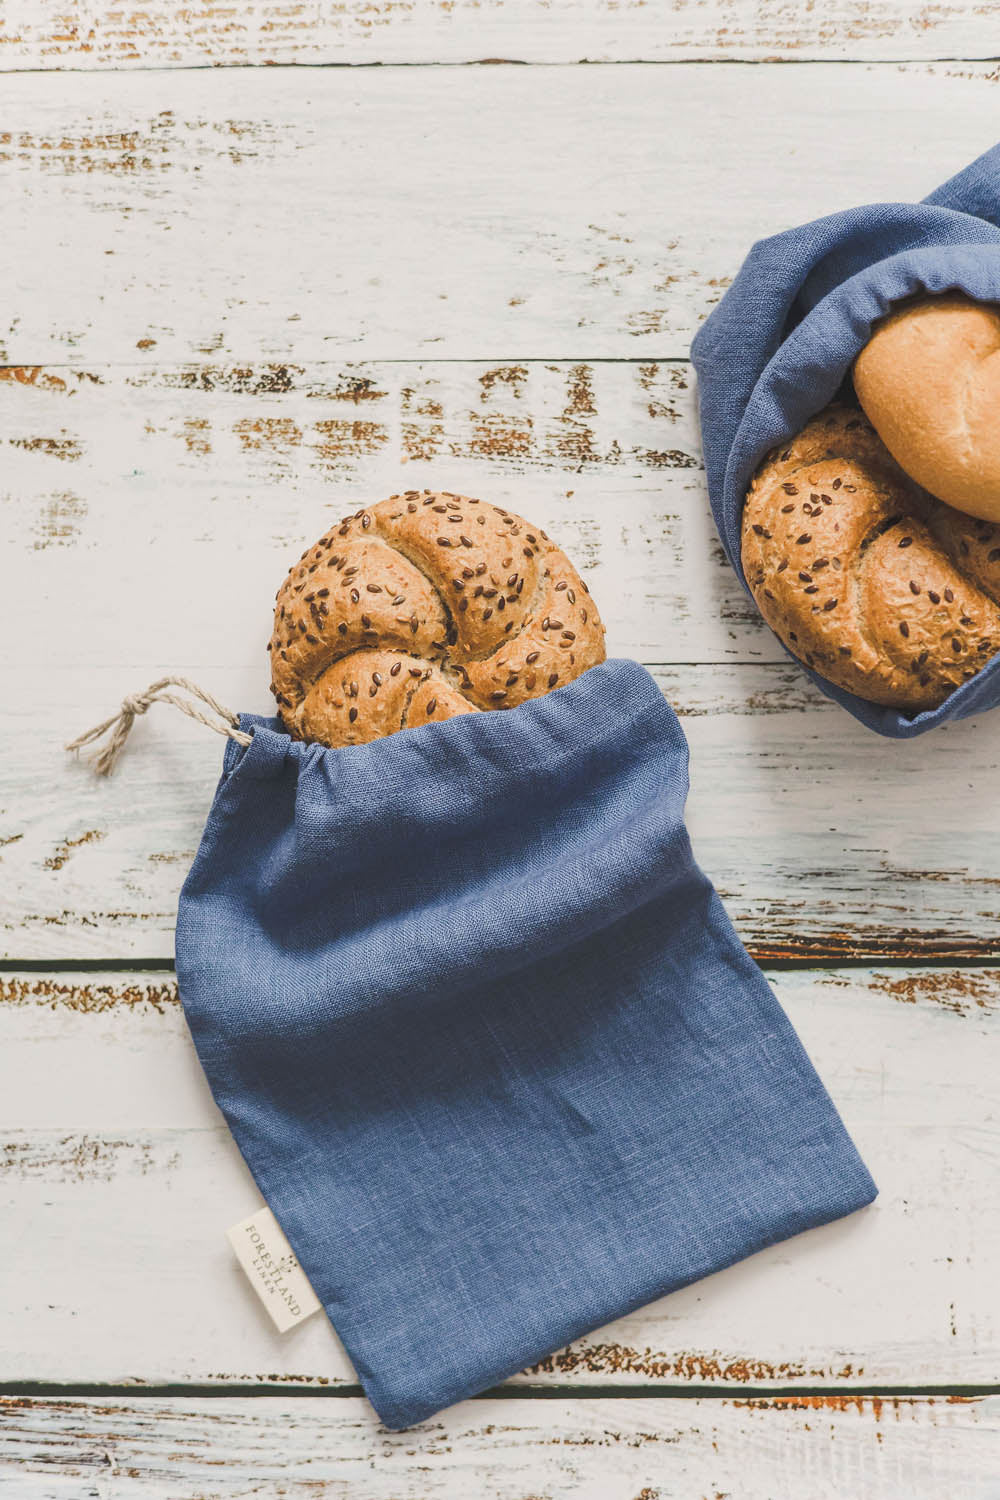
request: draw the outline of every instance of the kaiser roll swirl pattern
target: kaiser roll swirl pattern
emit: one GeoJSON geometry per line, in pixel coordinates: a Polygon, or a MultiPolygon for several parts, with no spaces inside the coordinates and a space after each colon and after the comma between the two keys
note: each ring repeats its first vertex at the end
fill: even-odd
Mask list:
{"type": "Polygon", "coordinates": [[[367,742],[404,728],[487,709],[511,708],[570,681],[605,658],[603,625],[586,586],[560,549],[541,531],[518,516],[479,500],[438,491],[407,491],[343,519],[301,557],[278,592],[271,644],[272,686],[282,721],[292,737],[338,747],[367,742]]]}
{"type": "Polygon", "coordinates": [[[743,512],[742,558],[745,575],[764,619],[791,651],[823,677],[869,701],[912,711],[935,707],[981,668],[1000,647],[1000,527],[950,508],[920,489],[900,470],[863,413],[836,403],[815,416],[796,438],[767,456],[754,476],[743,512]]]}

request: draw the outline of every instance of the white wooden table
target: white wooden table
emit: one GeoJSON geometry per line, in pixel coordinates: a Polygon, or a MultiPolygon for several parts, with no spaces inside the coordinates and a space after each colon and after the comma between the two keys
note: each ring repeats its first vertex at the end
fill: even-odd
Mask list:
{"type": "Polygon", "coordinates": [[[582,1497],[597,1500],[995,1500],[1000,1493],[997,1066],[1000,1023],[1000,713],[906,744],[877,741],[812,690],[761,625],[726,567],[709,519],[686,352],[755,237],[863,199],[922,196],[998,135],[1000,23],[975,0],[788,5],[777,0],[206,0],[183,8],[171,0],[10,0],[0,8],[4,306],[0,384],[4,730],[0,738],[0,1233],[0,1492],[28,1500],[212,1500],[216,1497],[582,1497]],[[117,777],[103,784],[62,754],[61,743],[159,675],[180,670],[240,708],[267,712],[269,601],[291,558],[337,515],[406,484],[476,493],[537,517],[581,562],[609,625],[609,651],[646,661],[683,717],[692,747],[691,827],[698,855],[795,1022],[882,1189],[870,1210],[763,1254],[594,1335],[499,1390],[402,1435],[380,1430],[329,1325],[319,1317],[285,1338],[274,1334],[232,1260],[223,1232],[260,1201],[204,1085],[179,1009],[172,968],[174,905],[219,773],[220,742],[162,709],[139,723],[117,777]]]}

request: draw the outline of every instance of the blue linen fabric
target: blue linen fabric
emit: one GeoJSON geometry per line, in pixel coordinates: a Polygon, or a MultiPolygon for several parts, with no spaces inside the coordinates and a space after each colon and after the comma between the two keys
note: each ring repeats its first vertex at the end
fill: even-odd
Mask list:
{"type": "Polygon", "coordinates": [[[776,998],[738,939],[711,884],[695,863],[684,824],[688,751],[680,724],[647,671],[631,662],[611,660],[540,700],[408,730],[364,746],[335,750],[291,740],[275,720],[243,715],[249,748],[230,743],[203,838],[180,898],[176,943],[179,990],[208,1081],[250,1169],[348,1351],[370,1400],[388,1427],[405,1427],[530,1365],[605,1322],[775,1242],[868,1204],[876,1189],[776,998]]]}
{"type": "MultiPolygon", "coordinates": [[[[875,324],[898,300],[915,294],[959,290],[978,300],[1000,302],[1000,146],[995,146],[919,204],[879,202],[831,215],[754,244],[728,292],[692,341],[692,358],[698,381],[701,429],[711,505],[725,553],[750,595],[741,565],[740,519],[750,478],[767,451],[799,432],[809,418],[833,399],[875,324]]],[[[1000,654],[974,677],[955,690],[940,707],[912,715],[869,703],[802,667],[821,689],[869,727],[889,737],[912,737],[944,722],[992,708],[1000,701],[1000,654]]]]}

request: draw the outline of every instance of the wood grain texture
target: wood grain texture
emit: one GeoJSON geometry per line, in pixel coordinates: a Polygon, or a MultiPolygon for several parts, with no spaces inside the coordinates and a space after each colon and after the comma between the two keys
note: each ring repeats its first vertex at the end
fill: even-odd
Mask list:
{"type": "MultiPolygon", "coordinates": [[[[323,1314],[284,1338],[276,1334],[232,1256],[223,1232],[258,1207],[259,1195],[209,1096],[169,976],[5,974],[0,985],[0,1218],[14,1227],[0,1264],[0,1379],[11,1381],[277,1383],[339,1385],[355,1377],[323,1314]]],[[[1000,1380],[1000,1341],[994,1283],[1000,1236],[994,1208],[999,1136],[996,1117],[995,1052],[1000,1026],[1000,971],[875,970],[771,975],[772,982],[880,1187],[880,1199],[859,1215],[789,1241],[599,1331],[520,1378],[532,1383],[697,1385],[860,1388],[978,1383],[1000,1380]]]]}
{"type": "Polygon", "coordinates": [[[290,563],[339,516],[403,488],[439,485],[521,510],[559,536],[599,597],[618,651],[661,661],[787,660],[722,557],[707,507],[691,370],[685,363],[427,362],[230,366],[208,363],[141,370],[125,368],[9,367],[0,371],[0,429],[4,461],[0,490],[12,577],[0,610],[38,642],[51,639],[54,659],[77,669],[118,661],[140,622],[143,651],[154,657],[264,665],[268,612],[290,563]],[[181,575],[193,606],[183,612],[169,606],[181,575]],[[69,613],[87,624],[70,644],[60,623],[69,613]],[[149,592],[159,577],[164,594],[154,603],[149,592]]]}
{"type": "MultiPolygon", "coordinates": [[[[675,668],[654,671],[684,718],[694,760],[689,822],[699,859],[713,877],[744,939],[759,957],[982,956],[999,948],[992,853],[997,835],[989,789],[997,771],[997,728],[988,719],[957,727],[935,742],[933,754],[914,745],[885,752],[834,708],[809,701],[794,668],[675,668]],[[921,805],[934,808],[933,818],[914,814],[914,779],[921,783],[921,805]],[[734,825],[746,830],[746,841],[733,840],[734,825]],[[820,799],[817,787],[833,788],[831,800],[820,799]]],[[[0,904],[7,957],[171,957],[177,892],[197,844],[219,770],[221,747],[214,737],[161,708],[138,728],[121,769],[110,782],[98,781],[85,766],[68,764],[61,748],[68,727],[80,728],[110,710],[124,692],[158,676],[167,666],[159,662],[88,675],[81,683],[61,674],[51,681],[58,702],[47,713],[9,715],[20,735],[0,758],[4,882],[0,904]]],[[[266,708],[258,674],[200,673],[225,699],[266,708]]]]}
{"type": "Polygon", "coordinates": [[[64,741],[109,714],[123,696],[172,671],[186,673],[240,709],[269,712],[266,655],[272,597],[291,560],[337,516],[404,486],[440,485],[523,510],[552,533],[582,567],[609,626],[608,651],[649,662],[684,722],[692,747],[691,827],[698,855],[718,886],[743,937],[760,957],[986,956],[1000,950],[995,852],[1000,716],[990,715],[908,744],[880,742],[822,697],[782,652],[725,563],[707,509],[689,368],[673,362],[443,362],[348,363],[8,369],[0,383],[6,561],[0,620],[6,640],[28,640],[40,695],[12,663],[0,672],[12,732],[0,739],[0,928],[7,958],[170,957],[178,889],[195,850],[218,774],[221,743],[162,707],[139,725],[118,775],[103,783],[63,755],[64,741]]]}
{"type": "MultiPolygon", "coordinates": [[[[7,957],[157,958],[172,953],[174,907],[218,775],[219,743],[163,713],[140,724],[117,780],[102,786],[59,747],[133,688],[171,670],[188,671],[240,707],[266,709],[267,608],[288,559],[342,509],[402,485],[451,484],[528,511],[562,537],[610,608],[613,648],[651,663],[692,740],[694,843],[746,939],[760,956],[998,954],[995,789],[1000,723],[967,723],[911,747],[878,743],[824,701],[777,650],[725,567],[707,519],[686,352],[755,237],[860,200],[920,196],[995,139],[996,66],[925,60],[995,54],[981,8],[956,0],[909,12],[895,0],[800,8],[775,0],[620,5],[607,0],[366,0],[142,5],[9,0],[0,16],[8,315],[0,329],[4,637],[17,643],[0,673],[7,732],[0,739],[0,924],[7,957]],[[509,56],[536,62],[647,57],[668,67],[225,71],[230,64],[449,61],[509,56]],[[920,59],[909,66],[671,67],[670,61],[774,57],[920,59]]],[[[8,1400],[0,1407],[0,1490],[21,1500],[262,1494],[618,1500],[884,1500],[993,1499],[998,1462],[996,1402],[863,1399],[859,1387],[1000,1381],[993,1269],[997,1261],[995,1067],[1000,970],[906,969],[776,975],[774,983],[883,1189],[870,1211],[761,1256],[583,1341],[512,1383],[512,1399],[472,1402],[408,1435],[385,1434],[355,1398],[8,1400]],[[527,1387],[711,1387],[717,1399],[526,1400],[527,1387]],[[732,1401],[734,1389],[799,1385],[793,1400],[732,1401]]],[[[0,1220],[0,1380],[243,1383],[342,1390],[354,1375],[323,1317],[279,1340],[232,1263],[222,1232],[260,1199],[206,1090],[168,974],[0,975],[0,1220]]]]}
{"type": "Polygon", "coordinates": [[[574,1500],[779,1500],[806,1494],[810,1500],[858,1500],[994,1500],[1000,1398],[798,1398],[784,1401],[598,1400],[583,1402],[486,1399],[468,1402],[404,1434],[385,1432],[360,1398],[134,1399],[115,1397],[102,1400],[0,1399],[0,1488],[27,1500],[244,1500],[248,1496],[280,1495],[287,1500],[443,1500],[458,1495],[520,1500],[556,1495],[574,1500]]]}
{"type": "Polygon", "coordinates": [[[875,5],[849,0],[823,7],[795,6],[784,0],[707,0],[694,7],[675,0],[653,6],[609,0],[415,0],[263,0],[239,6],[220,0],[179,7],[166,0],[145,0],[141,10],[130,10],[111,0],[6,0],[0,34],[0,69],[114,69],[233,65],[455,62],[502,59],[553,62],[640,60],[989,57],[995,51],[983,8],[969,0],[947,0],[916,6],[885,0],[875,5]]]}
{"type": "Polygon", "coordinates": [[[677,66],[317,70],[278,69],[8,76],[0,154],[9,274],[0,361],[14,364],[211,361],[234,364],[340,358],[679,358],[756,238],[860,201],[921,197],[995,141],[997,70],[987,63],[931,65],[677,66]],[[891,149],[878,154],[891,119],[891,149]]]}
{"type": "MultiPolygon", "coordinates": [[[[675,667],[653,669],[683,719],[693,758],[688,820],[697,858],[716,884],[743,940],[760,959],[983,957],[1000,952],[1000,909],[997,902],[995,785],[1000,758],[1000,725],[993,714],[919,741],[884,745],[805,685],[794,667],[675,667]]],[[[125,694],[178,667],[232,704],[268,710],[262,671],[144,658],[140,638],[126,648],[132,660],[109,670],[53,671],[48,678],[49,701],[18,700],[18,679],[0,672],[0,689],[7,693],[9,737],[0,742],[1,937],[6,958],[171,958],[177,895],[201,834],[221,765],[221,741],[167,709],[156,709],[136,729],[119,770],[107,781],[65,757],[64,738],[109,714],[125,694]]]]}

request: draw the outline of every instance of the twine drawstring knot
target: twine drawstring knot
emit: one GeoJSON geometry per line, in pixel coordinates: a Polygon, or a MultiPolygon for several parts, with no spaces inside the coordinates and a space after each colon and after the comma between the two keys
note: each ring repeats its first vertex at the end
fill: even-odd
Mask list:
{"type": "Polygon", "coordinates": [[[71,753],[101,739],[110,731],[110,737],[93,760],[94,770],[101,776],[109,775],[115,767],[136,718],[146,713],[153,703],[162,702],[170,704],[194,720],[244,746],[249,745],[252,737],[239,729],[239,717],[222,705],[210,694],[186,678],[174,676],[160,679],[139,693],[126,695],[117,713],[70,742],[64,748],[71,753]],[[190,697],[184,698],[163,690],[172,686],[182,689],[190,697]],[[190,699],[198,700],[213,712],[212,718],[190,699]]]}

